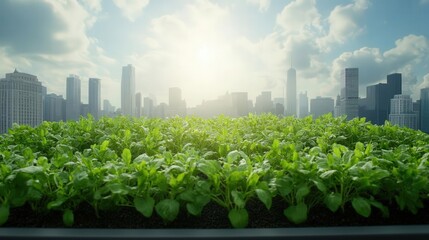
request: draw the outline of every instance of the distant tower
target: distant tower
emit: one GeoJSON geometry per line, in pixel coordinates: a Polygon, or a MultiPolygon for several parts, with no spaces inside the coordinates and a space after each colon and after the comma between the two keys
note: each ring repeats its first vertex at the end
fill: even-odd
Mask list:
{"type": "Polygon", "coordinates": [[[414,129],[417,129],[417,115],[413,110],[413,104],[410,95],[395,95],[393,99],[389,100],[391,101],[391,112],[389,115],[389,121],[393,124],[414,129]]]}
{"type": "Polygon", "coordinates": [[[79,120],[80,115],[81,111],[81,85],[80,78],[76,75],[71,74],[67,79],[66,86],[66,120],[79,120]]]}
{"type": "Polygon", "coordinates": [[[429,133],[429,87],[427,88],[425,88],[421,89],[420,96],[420,122],[421,130],[424,132],[429,133]]]}
{"type": "Polygon", "coordinates": [[[0,79],[0,133],[5,133],[11,127],[13,123],[36,126],[43,122],[43,96],[44,88],[36,76],[24,73],[21,73],[16,70],[12,73],[7,73],[5,79],[0,79]]]}
{"type": "Polygon", "coordinates": [[[169,107],[168,105],[169,111],[169,116],[172,117],[176,116],[180,116],[182,117],[186,115],[186,103],[182,98],[182,96],[181,89],[177,87],[171,87],[173,88],[169,88],[169,107]]]}
{"type": "Polygon", "coordinates": [[[126,65],[128,66],[123,66],[122,69],[121,91],[121,110],[123,115],[132,116],[134,116],[135,106],[135,67],[130,64],[126,65]]]}
{"type": "Polygon", "coordinates": [[[299,118],[303,118],[309,115],[308,107],[308,99],[307,92],[303,93],[300,93],[299,96],[299,118]]]}
{"type": "Polygon", "coordinates": [[[289,116],[297,116],[297,97],[296,76],[296,70],[292,67],[292,63],[291,66],[287,73],[287,77],[286,90],[287,94],[286,99],[286,115],[289,116]]]}
{"type": "Polygon", "coordinates": [[[359,117],[359,68],[346,68],[342,73],[342,79],[345,86],[342,90],[341,97],[341,115],[346,115],[348,121],[354,118],[359,117]]]}
{"type": "Polygon", "coordinates": [[[135,95],[135,108],[136,106],[135,112],[135,116],[139,118],[142,116],[142,96],[140,92],[135,95]]]}
{"type": "Polygon", "coordinates": [[[90,78],[89,81],[88,103],[89,105],[89,113],[97,120],[99,119],[101,110],[101,96],[100,91],[101,93],[100,79],[96,78],[90,78]]]}

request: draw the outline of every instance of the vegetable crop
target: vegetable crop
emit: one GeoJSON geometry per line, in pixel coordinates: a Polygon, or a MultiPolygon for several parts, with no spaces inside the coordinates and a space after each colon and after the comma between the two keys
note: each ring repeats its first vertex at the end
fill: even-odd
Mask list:
{"type": "Polygon", "coordinates": [[[389,206],[398,206],[401,210],[416,213],[424,207],[423,202],[429,198],[429,135],[422,132],[391,125],[375,126],[361,118],[350,121],[326,115],[316,119],[309,117],[302,119],[290,117],[281,118],[270,114],[233,118],[221,116],[213,119],[203,119],[196,117],[158,119],[118,117],[95,120],[90,116],[75,122],[44,122],[36,128],[15,125],[7,134],[0,135],[0,225],[6,223],[11,209],[28,204],[35,211],[62,211],[64,226],[72,226],[74,222],[74,210],[83,202],[89,203],[96,212],[131,207],[149,219],[153,214],[159,215],[167,224],[175,220],[181,210],[198,217],[209,202],[215,203],[227,209],[230,223],[235,228],[247,227],[249,215],[245,205],[251,200],[262,201],[268,212],[275,197],[284,200],[284,217],[295,224],[304,223],[314,208],[326,208],[333,212],[345,211],[345,206],[351,206],[361,217],[370,217],[373,211],[380,211],[385,217],[389,216],[389,206]]]}

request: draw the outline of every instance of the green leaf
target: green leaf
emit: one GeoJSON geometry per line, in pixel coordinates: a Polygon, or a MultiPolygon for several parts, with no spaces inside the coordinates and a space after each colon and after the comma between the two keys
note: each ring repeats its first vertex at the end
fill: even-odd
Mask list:
{"type": "Polygon", "coordinates": [[[360,215],[365,217],[369,217],[371,213],[371,206],[368,200],[364,198],[360,197],[353,198],[352,205],[356,212],[360,215]]]}
{"type": "Polygon", "coordinates": [[[232,226],[235,228],[245,228],[248,224],[248,214],[247,210],[243,208],[238,208],[240,209],[231,209],[228,214],[228,217],[232,226]]]}
{"type": "Polygon", "coordinates": [[[309,190],[308,186],[304,185],[305,186],[302,186],[298,189],[296,193],[296,197],[297,201],[300,201],[306,196],[310,193],[310,188],[309,190]]]}
{"type": "Polygon", "coordinates": [[[324,200],[325,205],[333,212],[336,212],[341,205],[342,203],[342,197],[340,193],[331,193],[327,195],[326,196],[324,200]]]}
{"type": "Polygon", "coordinates": [[[330,177],[336,172],[338,171],[336,170],[330,170],[323,172],[320,176],[320,178],[325,179],[330,177]]]}
{"type": "Polygon", "coordinates": [[[318,190],[324,193],[327,191],[327,188],[323,182],[317,180],[313,180],[313,182],[316,186],[318,190]]]}
{"type": "Polygon", "coordinates": [[[64,211],[63,216],[63,222],[65,226],[70,227],[73,225],[74,221],[74,215],[72,210],[68,209],[64,211]]]}
{"type": "Polygon", "coordinates": [[[134,200],[134,206],[138,212],[139,212],[148,218],[152,216],[153,210],[155,204],[155,200],[151,197],[142,198],[140,197],[135,197],[134,200]]]}
{"type": "Polygon", "coordinates": [[[298,203],[298,204],[294,206],[290,206],[286,209],[284,211],[284,215],[292,222],[296,224],[299,224],[305,222],[307,219],[307,205],[304,203],[298,203]]]}
{"type": "Polygon", "coordinates": [[[255,191],[260,201],[265,205],[268,210],[271,208],[272,202],[272,196],[270,192],[266,190],[260,189],[256,189],[255,191]]]}
{"type": "Polygon", "coordinates": [[[157,213],[163,220],[171,222],[172,221],[176,218],[179,212],[180,205],[179,202],[173,199],[165,199],[163,200],[162,200],[156,204],[155,209],[157,213]]]}
{"type": "Polygon", "coordinates": [[[239,208],[243,208],[245,207],[244,194],[235,190],[234,189],[231,193],[231,195],[233,199],[234,204],[239,208]]]}
{"type": "Polygon", "coordinates": [[[199,216],[200,215],[203,208],[204,207],[196,203],[187,203],[186,205],[187,211],[191,214],[195,216],[199,216]]]}
{"type": "Polygon", "coordinates": [[[5,223],[7,222],[10,212],[10,207],[7,205],[1,205],[0,208],[0,226],[1,226],[5,223]]]}
{"type": "Polygon", "coordinates": [[[131,161],[131,153],[129,149],[127,148],[125,148],[122,153],[122,156],[121,154],[123,161],[127,164],[125,165],[129,165],[131,161]]]}
{"type": "Polygon", "coordinates": [[[43,167],[39,166],[28,166],[30,167],[26,167],[15,170],[18,172],[33,174],[39,173],[43,172],[43,167]]]}

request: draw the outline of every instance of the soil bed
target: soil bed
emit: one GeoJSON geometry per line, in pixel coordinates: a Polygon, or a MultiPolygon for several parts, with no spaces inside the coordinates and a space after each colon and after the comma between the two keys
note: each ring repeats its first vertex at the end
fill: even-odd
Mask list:
{"type": "MultiPolygon", "coordinates": [[[[280,228],[313,227],[356,226],[410,225],[416,225],[429,224],[429,201],[424,202],[425,208],[419,210],[416,215],[406,210],[401,212],[396,205],[388,206],[391,215],[387,218],[383,218],[381,212],[376,209],[372,209],[372,213],[369,218],[365,218],[357,214],[351,206],[347,206],[343,212],[339,210],[337,213],[333,213],[329,210],[323,207],[315,207],[311,209],[308,218],[306,222],[298,225],[289,222],[283,214],[284,204],[280,199],[273,199],[272,209],[268,211],[263,204],[258,201],[254,201],[248,202],[247,207],[249,214],[249,223],[247,228],[280,228]]],[[[181,211],[176,220],[170,223],[164,223],[161,218],[154,213],[151,218],[146,218],[133,208],[122,208],[106,212],[100,212],[100,216],[98,219],[93,209],[89,204],[81,204],[75,212],[75,223],[72,228],[115,228],[138,229],[157,229],[161,228],[176,229],[180,228],[187,229],[222,229],[231,228],[228,218],[228,214],[225,209],[215,204],[210,203],[204,208],[200,217],[190,216],[185,210],[181,211]]],[[[26,205],[20,208],[11,209],[9,220],[2,227],[8,228],[12,227],[39,228],[64,228],[62,220],[62,213],[55,211],[41,213],[33,212],[29,206],[26,205]]]]}

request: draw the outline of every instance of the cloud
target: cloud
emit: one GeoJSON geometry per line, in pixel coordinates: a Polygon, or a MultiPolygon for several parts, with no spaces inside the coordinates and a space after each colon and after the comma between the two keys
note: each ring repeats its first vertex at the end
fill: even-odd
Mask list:
{"type": "Polygon", "coordinates": [[[114,4],[120,9],[122,13],[129,21],[134,22],[141,14],[144,8],[149,4],[149,0],[113,0],[114,4]]]}
{"type": "Polygon", "coordinates": [[[95,13],[98,13],[102,11],[102,5],[101,0],[80,0],[79,2],[85,7],[89,10],[95,13]]]}
{"type": "Polygon", "coordinates": [[[276,20],[277,25],[281,27],[284,33],[289,34],[294,34],[299,33],[303,31],[313,31],[321,29],[321,16],[316,7],[316,0],[296,0],[285,6],[281,13],[277,15],[276,20]]]}
{"type": "Polygon", "coordinates": [[[422,5],[429,4],[429,0],[420,0],[420,4],[422,5]]]}
{"type": "Polygon", "coordinates": [[[386,75],[394,72],[398,72],[402,73],[403,79],[403,93],[412,95],[417,93],[419,83],[415,74],[418,70],[416,68],[420,62],[428,60],[429,48],[429,41],[424,36],[408,35],[395,41],[395,47],[384,52],[377,48],[364,47],[354,51],[342,53],[339,57],[334,60],[331,75],[332,79],[336,79],[337,87],[341,84],[340,74],[343,69],[349,67],[359,67],[359,75],[360,95],[364,97],[366,90],[366,86],[382,81],[385,83],[386,75]]]}
{"type": "Polygon", "coordinates": [[[269,0],[247,0],[247,2],[253,5],[258,6],[260,12],[265,12],[269,9],[271,1],[269,0]]]}
{"type": "Polygon", "coordinates": [[[352,3],[347,5],[339,5],[334,8],[331,12],[328,18],[329,26],[329,31],[327,35],[319,40],[319,42],[321,45],[329,50],[330,44],[339,44],[345,43],[348,39],[353,38],[359,35],[364,31],[365,27],[361,27],[358,23],[362,20],[364,16],[363,14],[368,8],[370,4],[368,0],[356,0],[352,3]]]}

